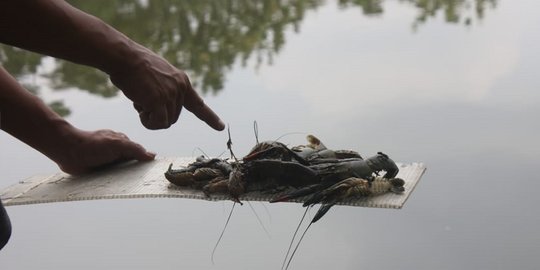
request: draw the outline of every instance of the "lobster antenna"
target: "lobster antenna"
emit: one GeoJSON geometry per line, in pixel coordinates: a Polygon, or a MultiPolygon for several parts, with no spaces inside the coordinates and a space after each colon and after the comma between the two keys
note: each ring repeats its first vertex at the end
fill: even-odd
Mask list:
{"type": "Polygon", "coordinates": [[[285,257],[283,261],[281,269],[283,270],[289,254],[295,239],[300,227],[302,223],[305,218],[308,211],[311,206],[308,206],[305,211],[294,233],[290,243],[285,257]]]}
{"type": "Polygon", "coordinates": [[[194,148],[192,152],[192,156],[194,156],[196,150],[197,150],[203,154],[206,158],[209,158],[209,154],[208,156],[200,147],[195,147],[197,148],[194,148]]]}
{"type": "Polygon", "coordinates": [[[309,133],[303,132],[288,132],[290,133],[286,133],[280,136],[276,139],[273,141],[277,141],[286,136],[291,135],[305,135],[309,133]]]}
{"type": "Polygon", "coordinates": [[[225,150],[221,152],[217,157],[218,158],[219,158],[228,150],[225,150]]]}
{"type": "Polygon", "coordinates": [[[256,142],[256,144],[259,144],[258,133],[258,125],[256,119],[254,122],[254,131],[256,142]]]}
{"type": "Polygon", "coordinates": [[[236,204],[236,202],[234,202],[227,219],[223,229],[212,251],[211,256],[211,261],[214,266],[214,255],[217,248],[223,236],[229,222],[233,212],[234,208],[236,204]]]}
{"type": "Polygon", "coordinates": [[[298,242],[290,257],[286,267],[285,270],[287,270],[288,269],[291,262],[298,248],[306,233],[310,227],[313,223],[314,222],[310,222],[308,226],[306,228],[298,242]]]}
{"type": "Polygon", "coordinates": [[[262,228],[265,232],[268,237],[271,238],[270,234],[269,233],[263,223],[259,216],[252,205],[249,201],[246,201],[248,204],[250,208],[254,214],[262,228]]]}
{"type": "Polygon", "coordinates": [[[232,141],[230,131],[230,126],[229,124],[227,128],[228,134],[228,136],[229,138],[227,142],[227,148],[229,149],[231,156],[234,160],[238,162],[238,160],[234,154],[232,150],[232,141]]]}
{"type": "Polygon", "coordinates": [[[271,214],[269,210],[265,204],[263,202],[259,201],[259,203],[264,209],[268,217],[269,221],[269,223],[272,223],[272,218],[271,214]]]}

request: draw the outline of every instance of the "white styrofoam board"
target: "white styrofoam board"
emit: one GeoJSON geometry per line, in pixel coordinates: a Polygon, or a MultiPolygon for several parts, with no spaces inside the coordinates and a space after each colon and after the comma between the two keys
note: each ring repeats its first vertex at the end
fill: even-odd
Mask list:
{"type": "MultiPolygon", "coordinates": [[[[134,162],[121,165],[109,169],[80,176],[71,176],[61,172],[46,176],[34,176],[13,185],[0,192],[0,196],[5,206],[85,200],[139,198],[183,198],[207,200],[230,200],[229,196],[225,194],[216,194],[208,197],[202,191],[184,187],[175,186],[165,179],[164,174],[170,163],[174,163],[174,168],[193,162],[195,158],[178,157],[180,158],[161,158],[148,162],[134,162]]],[[[339,203],[344,205],[368,207],[401,209],[416,186],[426,169],[423,163],[412,163],[410,164],[398,164],[400,170],[397,176],[405,180],[405,192],[401,194],[390,193],[374,196],[350,199],[339,203]]],[[[250,192],[241,196],[239,200],[256,201],[268,201],[280,194],[265,194],[258,192],[250,192]]],[[[301,198],[293,202],[302,202],[301,198]]]]}

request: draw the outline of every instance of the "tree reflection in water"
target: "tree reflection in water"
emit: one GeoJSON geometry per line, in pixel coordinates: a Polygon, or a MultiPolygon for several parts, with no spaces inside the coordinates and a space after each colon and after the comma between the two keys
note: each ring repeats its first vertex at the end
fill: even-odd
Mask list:
{"type": "MultiPolygon", "coordinates": [[[[163,0],[141,1],[126,0],[100,1],[68,0],[71,4],[102,19],[136,41],[159,53],[174,65],[187,71],[195,87],[205,93],[216,93],[223,88],[226,74],[238,59],[245,65],[249,59],[254,59],[258,66],[266,61],[271,64],[273,56],[280,51],[285,42],[285,32],[289,27],[297,31],[306,11],[314,9],[323,4],[323,0],[263,0],[259,1],[239,0],[163,0]]],[[[76,88],[104,97],[114,97],[118,91],[110,82],[107,75],[95,69],[56,59],[53,69],[41,75],[50,79],[50,88],[57,90],[76,88]]],[[[443,11],[446,22],[470,26],[474,18],[482,19],[486,9],[495,7],[498,0],[400,0],[401,3],[411,4],[418,9],[418,14],[413,23],[414,29],[443,11]]],[[[38,66],[42,63],[43,56],[11,47],[0,45],[0,63],[12,74],[20,79],[29,74],[36,74],[38,66]]],[[[341,8],[360,7],[365,16],[376,16],[383,13],[383,0],[339,0],[338,4],[341,8]]],[[[63,116],[68,115],[70,111],[61,101],[53,101],[49,105],[63,116]]],[[[34,93],[39,94],[39,86],[31,85],[25,81],[25,86],[34,93]]]]}
{"type": "MultiPolygon", "coordinates": [[[[441,10],[444,13],[445,21],[449,23],[462,23],[467,26],[472,24],[474,16],[479,19],[483,19],[486,8],[495,8],[498,0],[401,0],[398,2],[410,4],[418,9],[418,14],[412,26],[416,29],[419,25],[427,22],[430,18],[434,18],[441,10]],[[472,10],[472,14],[469,12],[472,10]]],[[[381,15],[384,11],[383,6],[383,0],[339,0],[340,7],[345,8],[357,6],[361,8],[364,15],[371,16],[381,15]]]]}

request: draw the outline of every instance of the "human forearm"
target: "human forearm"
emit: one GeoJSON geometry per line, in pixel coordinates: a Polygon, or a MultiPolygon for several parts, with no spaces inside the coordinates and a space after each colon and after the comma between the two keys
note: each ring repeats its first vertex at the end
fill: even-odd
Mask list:
{"type": "Polygon", "coordinates": [[[224,124],[219,118],[205,103],[193,88],[185,72],[173,66],[166,60],[130,39],[99,19],[74,8],[62,0],[0,0],[0,42],[26,49],[98,68],[110,75],[111,80],[134,104],[143,125],[150,129],[168,128],[177,121],[183,107],[192,112],[198,117],[216,130],[224,130],[224,124]]]}
{"type": "Polygon", "coordinates": [[[65,148],[67,141],[62,139],[75,129],[72,126],[44,104],[40,99],[29,92],[25,89],[0,66],[0,128],[15,137],[44,154],[52,159],[58,159],[63,153],[59,152],[65,148]]]}
{"type": "Polygon", "coordinates": [[[100,69],[110,74],[138,64],[147,52],[145,48],[137,44],[121,33],[97,18],[81,11],[60,0],[8,0],[0,2],[0,42],[44,54],[64,59],[81,64],[92,66],[100,69]]]}
{"type": "Polygon", "coordinates": [[[78,174],[86,172],[100,166],[121,161],[137,159],[141,161],[154,159],[155,154],[148,152],[140,145],[132,141],[124,134],[109,130],[85,131],[75,128],[49,108],[38,98],[19,85],[4,69],[0,66],[0,128],[43,154],[58,164],[63,171],[72,174],[78,174]]]}

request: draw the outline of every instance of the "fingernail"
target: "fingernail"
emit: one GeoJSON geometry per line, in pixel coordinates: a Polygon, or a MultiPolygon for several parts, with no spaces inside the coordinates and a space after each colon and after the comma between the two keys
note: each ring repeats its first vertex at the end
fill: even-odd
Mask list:
{"type": "Polygon", "coordinates": [[[225,126],[225,123],[220,119],[219,121],[219,125],[218,130],[224,130],[225,126]]]}

